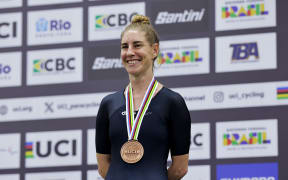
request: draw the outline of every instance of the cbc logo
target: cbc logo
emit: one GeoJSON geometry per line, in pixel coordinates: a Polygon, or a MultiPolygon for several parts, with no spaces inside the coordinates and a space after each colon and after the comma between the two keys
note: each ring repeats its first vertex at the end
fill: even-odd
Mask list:
{"type": "Polygon", "coordinates": [[[133,16],[137,14],[138,13],[133,13],[130,15],[128,15],[123,13],[119,13],[121,14],[104,15],[96,15],[95,20],[96,18],[96,26],[95,24],[96,29],[99,29],[111,27],[119,27],[127,25],[130,21],[131,22],[133,16]]]}
{"type": "Polygon", "coordinates": [[[46,60],[38,59],[33,60],[33,73],[50,72],[72,71],[75,70],[75,58],[73,57],[66,59],[61,58],[51,59],[46,60]]]}
{"type": "Polygon", "coordinates": [[[9,38],[16,38],[17,36],[17,22],[4,22],[0,23],[0,38],[4,39],[9,38]]]}

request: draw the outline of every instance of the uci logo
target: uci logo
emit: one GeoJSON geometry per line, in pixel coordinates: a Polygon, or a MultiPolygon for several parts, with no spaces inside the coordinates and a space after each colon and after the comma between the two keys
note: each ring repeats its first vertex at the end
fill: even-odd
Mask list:
{"type": "Polygon", "coordinates": [[[53,155],[54,154],[57,156],[61,157],[72,156],[76,156],[77,154],[76,148],[77,144],[77,141],[75,140],[60,140],[56,142],[48,141],[46,143],[37,141],[35,144],[35,146],[32,145],[35,143],[31,142],[27,142],[25,145],[26,151],[26,158],[35,158],[35,156],[39,157],[40,158],[46,158],[53,155]]]}
{"type": "Polygon", "coordinates": [[[17,35],[17,22],[2,22],[4,23],[0,23],[0,38],[7,38],[11,37],[15,38],[17,35]]]}

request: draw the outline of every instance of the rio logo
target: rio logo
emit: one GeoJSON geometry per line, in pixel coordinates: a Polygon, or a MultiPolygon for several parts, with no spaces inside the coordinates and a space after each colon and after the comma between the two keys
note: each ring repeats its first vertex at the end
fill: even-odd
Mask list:
{"type": "Polygon", "coordinates": [[[11,72],[11,67],[8,65],[4,65],[0,63],[0,75],[3,74],[7,74],[11,72]]]}
{"type": "Polygon", "coordinates": [[[72,25],[71,24],[69,21],[61,20],[62,19],[56,20],[51,20],[49,21],[44,18],[40,18],[36,23],[36,31],[39,32],[44,32],[51,31],[49,32],[58,31],[65,31],[70,30],[72,25]]]}

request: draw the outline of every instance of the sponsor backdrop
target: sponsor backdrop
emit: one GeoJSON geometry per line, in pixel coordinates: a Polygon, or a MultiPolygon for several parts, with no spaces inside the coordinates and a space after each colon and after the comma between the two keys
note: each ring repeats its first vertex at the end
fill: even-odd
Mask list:
{"type": "Polygon", "coordinates": [[[192,120],[189,171],[183,180],[284,180],[288,179],[287,167],[288,163],[287,127],[288,97],[288,64],[286,52],[288,46],[287,1],[263,0],[127,0],[120,1],[114,0],[0,0],[0,180],[37,180],[48,179],[83,180],[100,180],[95,153],[95,118],[102,98],[107,94],[124,89],[128,81],[127,75],[121,63],[120,54],[120,33],[135,14],[144,14],[150,17],[152,23],[160,35],[160,51],[154,70],[156,78],[166,86],[180,93],[186,101],[192,120]]]}

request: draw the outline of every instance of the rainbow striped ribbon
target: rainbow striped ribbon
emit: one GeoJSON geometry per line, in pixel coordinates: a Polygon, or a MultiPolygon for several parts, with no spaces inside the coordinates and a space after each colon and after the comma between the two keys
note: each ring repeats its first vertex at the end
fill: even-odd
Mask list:
{"type": "Polygon", "coordinates": [[[147,89],[144,97],[141,104],[135,120],[134,119],[134,105],[133,101],[132,86],[130,82],[127,92],[126,90],[126,121],[128,136],[129,139],[127,140],[137,140],[141,125],[145,114],[148,108],[154,94],[157,88],[158,84],[157,80],[153,77],[147,89]]]}

